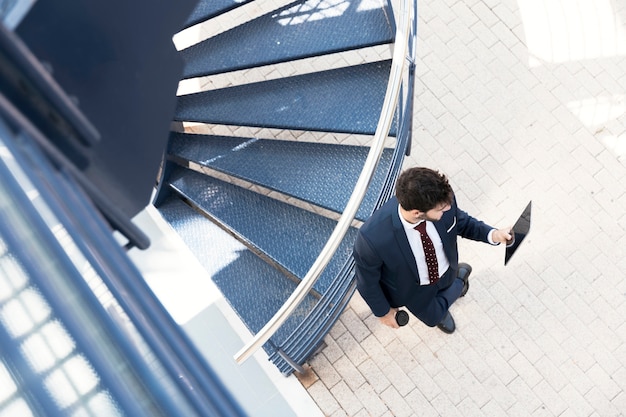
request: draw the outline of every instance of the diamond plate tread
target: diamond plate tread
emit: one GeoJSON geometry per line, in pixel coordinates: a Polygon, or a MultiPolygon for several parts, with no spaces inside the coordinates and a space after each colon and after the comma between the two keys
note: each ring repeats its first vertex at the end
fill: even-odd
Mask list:
{"type": "MultiPolygon", "coordinates": [[[[296,288],[297,284],[256,256],[241,243],[207,219],[201,214],[174,196],[165,201],[158,209],[162,216],[177,232],[188,247],[211,276],[213,281],[250,331],[256,334],[274,315],[296,288]]],[[[271,340],[277,344],[282,343],[314,306],[317,301],[315,297],[308,295],[290,318],[271,340]]]]}
{"type": "Polygon", "coordinates": [[[248,3],[253,0],[199,0],[196,6],[186,21],[185,21],[183,29],[205,21],[248,3]]]}
{"type": "MultiPolygon", "coordinates": [[[[179,96],[174,119],[178,121],[183,121],[259,127],[373,135],[376,129],[386,91],[391,61],[385,60],[360,65],[264,81],[203,92],[179,96]]],[[[396,117],[389,132],[394,137],[396,130],[396,117]]]]}
{"type": "MultiPolygon", "coordinates": [[[[255,139],[179,133],[172,132],[169,142],[169,154],[248,181],[333,211],[339,213],[343,212],[361,172],[369,151],[369,147],[260,139],[255,139]]],[[[393,149],[385,149],[375,175],[357,214],[358,219],[363,220],[371,215],[382,187],[393,156],[393,149]]]]}
{"type": "MultiPolygon", "coordinates": [[[[218,221],[248,244],[302,280],[326,243],[336,225],[335,221],[316,214],[254,192],[181,167],[174,167],[169,182],[172,188],[210,216],[218,221]]],[[[356,229],[350,228],[339,248],[313,288],[320,294],[324,293],[352,252],[352,245],[356,236],[356,229]]]]}
{"type": "Polygon", "coordinates": [[[360,9],[361,1],[344,1],[333,5],[317,0],[300,0],[185,49],[180,52],[185,62],[183,78],[189,78],[209,75],[315,56],[394,42],[395,23],[390,6],[385,2],[381,7],[360,9]],[[353,30],[356,26],[361,30],[353,30]]]}

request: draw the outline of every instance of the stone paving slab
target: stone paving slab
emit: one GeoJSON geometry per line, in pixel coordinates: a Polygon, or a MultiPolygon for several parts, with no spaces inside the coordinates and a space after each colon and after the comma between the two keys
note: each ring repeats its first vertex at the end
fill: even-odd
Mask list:
{"type": "Polygon", "coordinates": [[[460,241],[461,259],[473,265],[470,292],[452,307],[458,330],[451,336],[424,326],[413,317],[409,325],[396,331],[381,326],[357,293],[326,341],[327,347],[309,362],[319,379],[307,389],[326,416],[626,416],[626,93],[626,0],[465,0],[441,0],[419,3],[419,34],[413,149],[404,166],[428,166],[449,174],[461,208],[496,226],[510,226],[529,200],[533,200],[533,225],[525,243],[506,268],[503,264],[504,249],[467,241],[460,241]]]}

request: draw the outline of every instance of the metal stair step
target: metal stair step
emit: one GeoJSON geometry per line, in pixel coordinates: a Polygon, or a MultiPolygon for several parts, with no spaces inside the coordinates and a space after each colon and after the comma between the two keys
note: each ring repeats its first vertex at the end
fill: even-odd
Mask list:
{"type": "MultiPolygon", "coordinates": [[[[356,183],[369,151],[369,147],[317,143],[229,137],[171,132],[168,153],[172,156],[204,166],[316,205],[338,213],[343,212],[356,183]]],[[[371,215],[393,156],[393,149],[385,149],[375,175],[357,215],[357,219],[363,220],[371,215]]]]}
{"type": "Polygon", "coordinates": [[[199,0],[194,9],[185,22],[183,29],[205,21],[248,3],[253,0],[199,0]]]}
{"type": "MultiPolygon", "coordinates": [[[[165,220],[169,222],[202,265],[210,274],[212,280],[251,332],[255,334],[268,322],[296,288],[296,283],[249,251],[246,247],[178,198],[172,196],[157,208],[165,220]]],[[[292,317],[279,330],[272,340],[279,343],[288,336],[317,301],[316,297],[308,295],[292,317]]]]}
{"type": "MultiPolygon", "coordinates": [[[[182,121],[258,127],[374,135],[384,99],[390,70],[391,60],[384,60],[365,64],[253,83],[186,95],[178,97],[175,120],[182,121]]],[[[389,134],[395,137],[396,125],[395,119],[389,134]]]]}
{"type": "Polygon", "coordinates": [[[182,78],[190,78],[278,63],[298,59],[394,42],[395,23],[390,6],[385,3],[380,7],[362,9],[360,1],[328,3],[317,0],[299,0],[289,5],[271,12],[183,50],[181,54],[186,64],[182,78]]]}
{"type": "MultiPolygon", "coordinates": [[[[303,278],[325,245],[336,224],[333,220],[237,186],[182,167],[173,167],[169,182],[170,187],[183,196],[208,216],[221,224],[253,250],[293,275],[298,279],[303,278]]],[[[357,229],[351,228],[338,250],[313,288],[322,295],[350,255],[357,229]]]]}

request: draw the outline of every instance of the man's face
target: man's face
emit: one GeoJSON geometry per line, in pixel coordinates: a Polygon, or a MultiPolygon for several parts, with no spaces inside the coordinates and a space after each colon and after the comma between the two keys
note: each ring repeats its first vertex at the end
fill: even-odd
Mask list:
{"type": "Polygon", "coordinates": [[[440,220],[443,215],[446,211],[450,210],[451,205],[446,203],[442,203],[434,208],[429,210],[425,212],[421,212],[417,210],[414,211],[418,212],[416,214],[418,220],[425,220],[433,222],[440,220]]]}

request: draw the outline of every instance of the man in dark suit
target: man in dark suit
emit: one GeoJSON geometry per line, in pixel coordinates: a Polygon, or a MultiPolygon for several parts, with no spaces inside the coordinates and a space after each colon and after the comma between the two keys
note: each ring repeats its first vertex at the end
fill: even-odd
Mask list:
{"type": "Polygon", "coordinates": [[[446,176],[428,168],[411,168],[401,173],[396,184],[396,194],[370,217],[360,229],[354,247],[353,255],[356,263],[357,289],[372,311],[384,324],[394,328],[399,327],[394,316],[400,307],[405,306],[415,316],[430,327],[436,326],[446,333],[452,333],[455,329],[455,323],[449,311],[450,306],[468,291],[471,266],[458,262],[457,236],[496,245],[511,239],[510,228],[496,229],[476,219],[457,207],[455,196],[446,176]]]}

